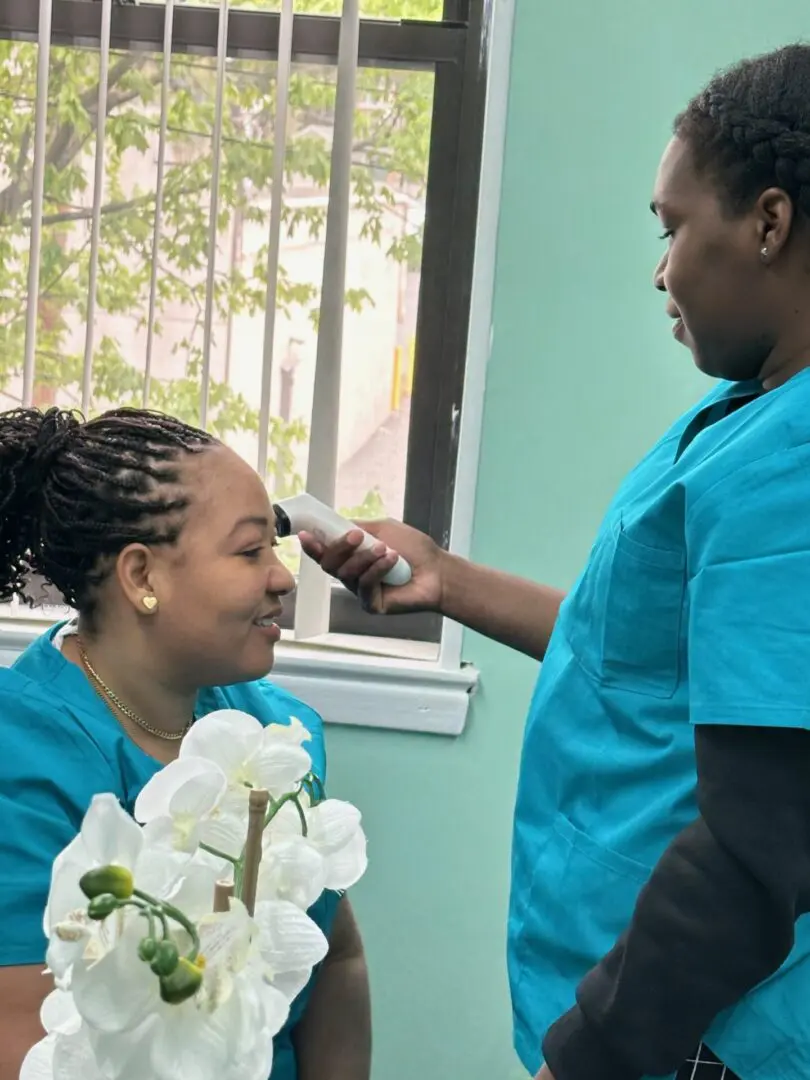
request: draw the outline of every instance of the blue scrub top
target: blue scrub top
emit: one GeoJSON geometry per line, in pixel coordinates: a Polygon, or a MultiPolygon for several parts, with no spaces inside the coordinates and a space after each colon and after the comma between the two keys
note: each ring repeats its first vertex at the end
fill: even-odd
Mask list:
{"type": "MultiPolygon", "coordinates": [[[[576,984],[613,946],[630,920],[640,890],[667,846],[697,815],[693,724],[720,724],[810,728],[810,370],[764,395],[758,384],[724,384],[679,420],[625,480],[604,519],[585,570],[563,605],[534,694],[527,722],[515,819],[508,955],[517,1052],[531,1074],[541,1065],[541,1042],[549,1026],[574,1004],[576,984]],[[760,395],[736,409],[734,400],[760,395]]],[[[788,1080],[810,1076],[810,922],[805,915],[797,923],[795,948],[781,970],[715,1021],[706,1042],[743,1080],[788,1080]]]]}
{"type": "MultiPolygon", "coordinates": [[[[51,642],[58,626],[33,643],[10,669],[0,669],[0,926],[0,966],[44,964],[46,943],[41,926],[54,858],[77,834],[94,794],[113,792],[130,814],[141,788],[162,766],[131,741],[79,669],[64,658],[51,642]]],[[[293,715],[299,719],[313,736],[306,747],[312,758],[314,772],[325,784],[326,764],[322,721],[316,712],[270,682],[262,681],[203,690],[198,697],[198,716],[220,709],[240,709],[264,723],[288,723],[293,715]]],[[[288,1023],[275,1039],[272,1080],[296,1080],[296,1065],[291,1033],[304,1011],[312,981],[293,1005],[288,1023]]],[[[339,898],[335,893],[325,892],[309,913],[328,936],[339,898]]]]}

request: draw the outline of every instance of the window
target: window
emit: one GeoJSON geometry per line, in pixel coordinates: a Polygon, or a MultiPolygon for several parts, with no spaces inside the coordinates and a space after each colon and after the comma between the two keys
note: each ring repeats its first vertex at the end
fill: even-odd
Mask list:
{"type": "MultiPolygon", "coordinates": [[[[309,489],[355,517],[397,515],[446,544],[450,530],[473,272],[484,121],[491,0],[214,0],[204,3],[125,4],[107,0],[0,0],[0,246],[0,409],[22,403],[75,405],[90,414],[118,404],[149,405],[208,427],[266,475],[274,494],[309,489]]],[[[372,620],[346,592],[303,567],[299,588],[321,593],[315,623],[297,636],[349,635],[359,649],[364,638],[415,639],[406,655],[437,659],[441,627],[433,616],[372,620]]],[[[300,555],[291,543],[284,555],[297,569],[300,555]]]]}

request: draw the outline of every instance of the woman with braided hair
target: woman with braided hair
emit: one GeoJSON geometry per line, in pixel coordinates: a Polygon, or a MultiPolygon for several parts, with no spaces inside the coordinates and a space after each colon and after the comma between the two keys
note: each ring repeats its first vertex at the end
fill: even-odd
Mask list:
{"type": "Polygon", "coordinates": [[[326,549],[309,537],[306,551],[380,613],[432,609],[544,662],[528,717],[515,818],[509,960],[517,1051],[537,1080],[629,1080],[677,1075],[678,1080],[803,1080],[810,1077],[810,267],[810,46],[796,45],[741,63],[714,78],[677,119],[656,178],[653,203],[666,246],[654,274],[654,287],[666,295],[674,333],[703,372],[722,381],[668,431],[619,488],[585,567],[570,595],[452,558],[419,533],[389,522],[369,528],[412,563],[412,583],[392,590],[380,584],[394,557],[358,551],[359,535],[351,534],[326,549]]]}
{"type": "MultiPolygon", "coordinates": [[[[253,470],[212,436],[159,413],[117,409],[85,423],[68,411],[22,409],[0,414],[0,601],[23,596],[32,571],[54,585],[78,614],[76,621],[53,628],[30,647],[12,668],[0,672],[0,1080],[16,1079],[25,1052],[40,1038],[39,1007],[49,987],[43,973],[45,946],[41,924],[54,857],[74,838],[94,794],[113,791],[129,810],[147,779],[178,754],[181,738],[196,717],[225,707],[247,712],[264,723],[288,723],[294,714],[309,729],[314,772],[326,778],[322,723],[316,713],[264,679],[272,667],[282,600],[295,583],[275,553],[275,519],[264,485],[253,470]]],[[[310,913],[330,939],[329,955],[293,1007],[289,1021],[275,1041],[272,1080],[369,1080],[370,1036],[367,974],[360,938],[347,898],[326,891],[310,913]]]]}

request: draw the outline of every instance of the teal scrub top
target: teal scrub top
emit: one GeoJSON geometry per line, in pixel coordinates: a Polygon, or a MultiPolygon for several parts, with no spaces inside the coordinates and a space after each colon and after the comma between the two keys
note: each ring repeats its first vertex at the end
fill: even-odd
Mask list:
{"type": "MultiPolygon", "coordinates": [[[[76,836],[94,794],[110,792],[116,795],[130,814],[141,788],[162,766],[133,743],[82,674],[52,643],[57,626],[32,644],[11,668],[0,669],[0,924],[0,966],[44,964],[46,942],[41,927],[54,857],[76,836]]],[[[314,772],[325,784],[326,764],[322,720],[311,708],[266,680],[205,690],[199,694],[197,716],[223,708],[244,711],[264,723],[287,723],[295,715],[313,736],[306,747],[312,758],[314,772]]],[[[313,981],[294,1002],[288,1022],[275,1040],[272,1080],[295,1080],[297,1070],[291,1032],[302,1016],[313,981]]],[[[326,891],[309,913],[328,936],[340,896],[326,891]]]]}
{"type": "MultiPolygon", "coordinates": [[[[779,388],[764,394],[758,384],[722,384],[677,423],[627,477],[606,514],[584,571],[563,604],[537,683],[527,721],[515,818],[508,954],[516,1049],[532,1075],[541,1065],[541,1042],[549,1026],[573,1005],[578,981],[606,954],[629,923],[638,894],[667,846],[698,815],[693,724],[718,724],[810,728],[810,371],[804,371],[779,388]],[[734,409],[734,400],[756,397],[734,409]]],[[[795,948],[781,969],[716,1021],[706,1036],[707,1045],[744,1080],[789,1080],[810,1076],[810,922],[805,915],[797,923],[795,948]]]]}

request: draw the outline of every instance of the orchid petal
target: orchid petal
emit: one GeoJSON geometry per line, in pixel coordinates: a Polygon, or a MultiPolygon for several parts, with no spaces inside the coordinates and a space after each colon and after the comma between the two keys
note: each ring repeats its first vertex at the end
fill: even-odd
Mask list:
{"type": "Polygon", "coordinates": [[[171,762],[152,777],[140,792],[135,804],[135,818],[144,823],[163,816],[173,817],[183,813],[200,816],[211,811],[225,791],[227,780],[221,768],[213,761],[188,755],[171,762]]]}
{"type": "Polygon", "coordinates": [[[180,752],[180,760],[192,755],[217,763],[231,780],[239,773],[243,765],[261,746],[264,730],[260,722],[248,714],[235,710],[221,710],[207,715],[196,722],[185,737],[180,752]]]}
{"type": "Polygon", "coordinates": [[[81,1025],[81,1017],[77,1010],[71,994],[58,989],[48,994],[43,1003],[40,1012],[40,1019],[42,1026],[47,1033],[64,1034],[74,1034],[81,1025]]]}
{"type": "Polygon", "coordinates": [[[302,747],[289,743],[273,741],[264,744],[249,762],[249,767],[254,780],[254,786],[265,789],[275,798],[296,789],[301,781],[311,769],[312,763],[310,756],[302,747]]]}
{"type": "Polygon", "coordinates": [[[101,794],[94,797],[84,818],[81,829],[81,837],[94,864],[101,866],[115,864],[133,869],[143,846],[142,831],[121,806],[117,798],[111,794],[101,794]]]}
{"type": "Polygon", "coordinates": [[[159,986],[157,978],[137,956],[137,944],[142,936],[142,927],[133,922],[124,932],[117,944],[93,964],[80,963],[74,967],[71,988],[78,1011],[88,1024],[102,1032],[113,1033],[125,1032],[140,1024],[159,1001],[159,986]]]}
{"type": "Polygon", "coordinates": [[[33,1045],[24,1058],[18,1080],[53,1080],[53,1058],[58,1036],[54,1035],[49,1035],[33,1045]]]}
{"type": "Polygon", "coordinates": [[[308,839],[323,855],[332,855],[349,843],[360,826],[361,815],[358,809],[349,803],[334,799],[328,799],[307,810],[308,839]]]}
{"type": "Polygon", "coordinates": [[[324,887],[336,891],[342,891],[350,888],[356,884],[364,874],[368,866],[367,851],[367,840],[363,830],[358,828],[348,843],[326,859],[326,875],[324,887]]]}
{"type": "Polygon", "coordinates": [[[312,919],[293,904],[283,901],[261,901],[256,904],[254,919],[259,928],[258,946],[262,959],[269,969],[270,981],[277,974],[311,968],[323,960],[328,951],[328,942],[322,931],[312,919]]]}
{"type": "Polygon", "coordinates": [[[323,857],[303,837],[265,846],[259,872],[257,894],[260,899],[277,899],[291,902],[306,912],[318,899],[326,886],[327,870],[323,857]]]}

